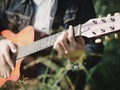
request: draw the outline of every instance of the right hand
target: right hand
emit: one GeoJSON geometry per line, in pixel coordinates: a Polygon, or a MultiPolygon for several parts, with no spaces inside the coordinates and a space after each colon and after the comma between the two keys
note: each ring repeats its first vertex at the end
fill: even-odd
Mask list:
{"type": "Polygon", "coordinates": [[[16,53],[17,52],[17,48],[12,42],[12,41],[6,39],[2,39],[1,41],[0,39],[0,77],[5,78],[9,77],[12,70],[14,70],[14,64],[12,60],[10,54],[10,50],[12,53],[16,53]]]}

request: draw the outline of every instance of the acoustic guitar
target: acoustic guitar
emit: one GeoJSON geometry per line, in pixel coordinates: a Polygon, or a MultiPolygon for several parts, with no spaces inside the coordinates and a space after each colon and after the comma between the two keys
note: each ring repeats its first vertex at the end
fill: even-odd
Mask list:
{"type": "MultiPolygon", "coordinates": [[[[15,34],[8,30],[5,30],[1,32],[0,33],[3,37],[8,39],[12,41],[13,43],[18,45],[19,47],[18,46],[18,51],[16,59],[16,63],[14,71],[11,72],[11,76],[7,78],[0,78],[0,87],[6,82],[9,80],[16,81],[19,79],[20,73],[20,66],[24,57],[37,52],[47,48],[53,46],[53,45],[57,38],[62,32],[57,33],[46,37],[36,41],[34,41],[34,28],[31,26],[26,26],[24,29],[19,32],[20,33],[15,34]]],[[[113,16],[98,18],[88,20],[86,23],[82,24],[79,25],[74,27],[74,29],[75,37],[76,37],[80,35],[80,36],[84,36],[88,38],[94,38],[98,37],[112,33],[117,32],[120,30],[120,17],[119,15],[117,16],[113,16]]]]}

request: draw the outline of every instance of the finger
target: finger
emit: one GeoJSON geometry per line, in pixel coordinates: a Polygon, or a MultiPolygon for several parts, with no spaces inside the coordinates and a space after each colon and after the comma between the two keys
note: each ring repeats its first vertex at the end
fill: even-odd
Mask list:
{"type": "Polygon", "coordinates": [[[6,66],[6,62],[4,56],[5,55],[0,55],[0,63],[1,67],[5,67],[6,66]]]}
{"type": "Polygon", "coordinates": [[[54,50],[55,48],[58,52],[62,52],[63,54],[68,53],[69,49],[69,46],[67,42],[67,32],[66,31],[62,33],[57,39],[54,45],[54,50]]]}
{"type": "Polygon", "coordinates": [[[13,52],[11,53],[16,53],[17,51],[17,47],[10,41],[9,40],[8,44],[10,48],[10,50],[13,52]]]}
{"type": "Polygon", "coordinates": [[[61,44],[56,42],[57,43],[55,43],[53,48],[60,54],[64,54],[64,50],[61,44]]]}
{"type": "Polygon", "coordinates": [[[77,44],[75,39],[73,27],[71,26],[69,26],[68,35],[68,39],[70,43],[71,46],[75,46],[77,44]]]}
{"type": "Polygon", "coordinates": [[[10,72],[6,72],[7,77],[10,77],[10,72]]]}
{"type": "Polygon", "coordinates": [[[0,76],[4,78],[11,76],[10,75],[10,70],[11,70],[7,63],[6,62],[5,58],[3,57],[5,56],[1,56],[0,61],[1,67],[0,71],[1,69],[0,74],[0,76]]]}
{"type": "Polygon", "coordinates": [[[3,77],[6,78],[7,76],[5,71],[3,71],[3,77]]]}
{"type": "Polygon", "coordinates": [[[11,70],[8,65],[5,71],[4,69],[5,77],[3,78],[6,78],[10,76],[10,72],[11,70]]]}
{"type": "Polygon", "coordinates": [[[85,42],[83,38],[80,36],[76,38],[78,44],[80,44],[83,48],[85,46],[85,42]]]}
{"type": "Polygon", "coordinates": [[[4,67],[1,67],[0,72],[0,77],[2,78],[6,78],[5,69],[4,67]]]}
{"type": "Polygon", "coordinates": [[[0,78],[3,78],[4,76],[4,74],[2,68],[0,70],[0,78]]]}
{"type": "Polygon", "coordinates": [[[69,50],[69,45],[67,41],[68,39],[67,40],[68,34],[68,32],[64,32],[61,37],[60,43],[64,50],[64,53],[67,54],[68,54],[69,50]]]}
{"type": "Polygon", "coordinates": [[[3,55],[5,55],[5,59],[8,64],[13,71],[14,69],[14,64],[11,58],[9,53],[7,52],[3,55]]]}

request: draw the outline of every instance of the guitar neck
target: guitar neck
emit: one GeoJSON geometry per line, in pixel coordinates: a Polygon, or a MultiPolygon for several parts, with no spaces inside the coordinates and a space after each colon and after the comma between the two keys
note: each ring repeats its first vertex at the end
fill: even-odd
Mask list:
{"type": "MultiPolygon", "coordinates": [[[[27,56],[34,53],[45,49],[50,47],[54,45],[54,41],[55,42],[57,38],[62,32],[61,32],[54,34],[41,39],[34,42],[28,45],[21,47],[18,48],[17,60],[18,58],[19,60],[19,58],[27,56]]],[[[79,28],[78,27],[79,26],[74,27],[75,35],[76,37],[78,33],[76,31],[78,30],[75,30],[79,28]]]]}
{"type": "MultiPolygon", "coordinates": [[[[91,19],[85,23],[81,25],[75,26],[74,29],[74,33],[75,37],[80,35],[83,36],[87,37],[88,38],[98,37],[104,35],[115,32],[118,32],[120,29],[120,16],[113,16],[109,17],[105,17],[101,18],[91,19]]],[[[47,48],[53,46],[55,41],[56,41],[57,37],[63,32],[59,32],[59,33],[54,34],[44,38],[36,41],[26,46],[20,47],[18,51],[17,59],[22,58],[20,57],[24,57],[26,56],[42,50],[47,48]]]]}

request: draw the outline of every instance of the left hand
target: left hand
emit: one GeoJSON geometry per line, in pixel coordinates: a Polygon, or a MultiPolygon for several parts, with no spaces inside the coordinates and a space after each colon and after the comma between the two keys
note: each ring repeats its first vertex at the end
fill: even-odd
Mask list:
{"type": "Polygon", "coordinates": [[[76,37],[75,39],[73,28],[72,26],[69,26],[69,30],[68,31],[64,31],[57,39],[54,44],[54,47],[53,48],[59,53],[66,56],[69,60],[73,61],[79,58],[82,51],[83,53],[84,50],[85,42],[82,37],[76,37]]]}

